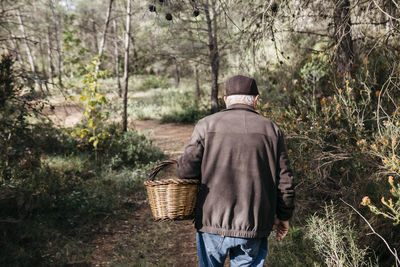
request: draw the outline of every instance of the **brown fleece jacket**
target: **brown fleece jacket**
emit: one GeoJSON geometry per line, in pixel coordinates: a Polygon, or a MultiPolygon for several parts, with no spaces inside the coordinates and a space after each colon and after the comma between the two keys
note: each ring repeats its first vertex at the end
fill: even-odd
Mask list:
{"type": "Polygon", "coordinates": [[[260,115],[250,106],[241,104],[236,104],[225,110],[206,117],[198,122],[183,155],[178,159],[177,170],[178,176],[182,178],[197,178],[201,180],[201,185],[196,206],[195,225],[197,231],[234,237],[251,238],[265,237],[270,233],[276,214],[280,220],[288,220],[292,215],[294,208],[294,184],[283,134],[276,124],[260,115]]]}

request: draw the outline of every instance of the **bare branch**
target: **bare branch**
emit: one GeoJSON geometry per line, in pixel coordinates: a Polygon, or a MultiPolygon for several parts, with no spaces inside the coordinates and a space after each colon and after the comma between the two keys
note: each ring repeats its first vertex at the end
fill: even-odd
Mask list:
{"type": "MultiPolygon", "coordinates": [[[[398,21],[400,21],[400,19],[394,17],[389,14],[382,9],[375,0],[373,0],[373,2],[378,9],[387,16],[392,19],[398,21]]],[[[396,4],[397,8],[398,8],[398,7],[396,4]]]]}
{"type": "Polygon", "coordinates": [[[374,234],[377,236],[383,241],[390,252],[395,258],[396,267],[398,267],[400,264],[400,260],[398,256],[397,251],[395,248],[391,248],[389,244],[387,242],[380,234],[375,231],[367,219],[356,209],[351,205],[345,201],[341,198],[340,199],[341,201],[351,208],[365,221],[372,232],[372,234],[374,234]]]}

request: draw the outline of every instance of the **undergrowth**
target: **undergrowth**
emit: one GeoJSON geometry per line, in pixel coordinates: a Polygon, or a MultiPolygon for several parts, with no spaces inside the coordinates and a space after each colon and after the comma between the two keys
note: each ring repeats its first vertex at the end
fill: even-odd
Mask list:
{"type": "MultiPolygon", "coordinates": [[[[150,89],[146,91],[134,93],[128,106],[128,112],[131,118],[139,120],[157,119],[164,122],[195,123],[200,119],[210,114],[207,102],[202,100],[196,101],[194,97],[194,91],[187,89],[191,87],[183,85],[176,87],[171,87],[167,89],[156,88],[150,89]]],[[[117,105],[114,109],[118,110],[117,105]]]]}

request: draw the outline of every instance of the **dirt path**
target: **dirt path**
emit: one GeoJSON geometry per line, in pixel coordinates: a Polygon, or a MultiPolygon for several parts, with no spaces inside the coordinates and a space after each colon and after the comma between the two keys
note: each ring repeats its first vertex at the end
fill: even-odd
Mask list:
{"type": "Polygon", "coordinates": [[[62,127],[71,127],[80,122],[83,116],[83,108],[80,106],[76,104],[72,104],[68,105],[64,104],[56,104],[52,105],[52,110],[44,110],[45,114],[48,114],[49,118],[53,121],[54,124],[59,126],[62,127]]]}
{"type": "MultiPolygon", "coordinates": [[[[98,229],[92,229],[96,234],[91,243],[93,251],[89,260],[91,266],[177,266],[184,267],[197,266],[197,257],[195,239],[195,230],[191,221],[162,222],[153,222],[150,208],[144,195],[134,196],[135,207],[125,207],[117,211],[115,218],[105,220],[99,223],[98,229]]],[[[130,123],[131,127],[142,132],[148,133],[155,145],[171,158],[176,158],[183,153],[184,147],[190,138],[194,125],[186,125],[171,123],[162,123],[158,121],[148,120],[146,121],[134,121],[130,123]]],[[[83,109],[76,105],[53,105],[54,109],[47,111],[51,119],[58,125],[62,127],[71,127],[81,120],[83,109]]]]}
{"type": "MultiPolygon", "coordinates": [[[[91,261],[93,266],[175,266],[188,267],[197,265],[197,258],[195,240],[195,231],[191,221],[164,222],[153,222],[151,215],[150,208],[143,195],[134,201],[140,203],[132,213],[132,208],[123,210],[118,218],[118,220],[103,226],[99,231],[92,243],[94,247],[91,261]]],[[[152,121],[136,121],[132,123],[133,127],[143,132],[149,132],[150,138],[154,139],[154,144],[161,149],[172,158],[177,158],[183,151],[185,145],[189,140],[194,127],[193,125],[185,125],[170,123],[163,124],[157,121],[152,121]]]]}
{"type": "Polygon", "coordinates": [[[131,124],[133,128],[142,131],[150,133],[150,138],[154,140],[154,144],[162,150],[171,158],[176,158],[183,153],[184,147],[188,142],[190,138],[192,132],[194,128],[194,125],[186,125],[174,123],[161,123],[158,121],[148,120],[146,121],[135,121],[131,124]]]}

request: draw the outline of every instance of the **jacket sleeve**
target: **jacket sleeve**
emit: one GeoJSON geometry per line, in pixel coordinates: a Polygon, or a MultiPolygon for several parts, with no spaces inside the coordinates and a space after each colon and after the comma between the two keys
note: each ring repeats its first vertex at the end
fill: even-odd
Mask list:
{"type": "Polygon", "coordinates": [[[192,134],[191,139],[189,143],[185,148],[184,153],[178,160],[177,167],[177,174],[179,178],[184,179],[201,179],[201,165],[203,156],[204,148],[204,138],[201,132],[200,122],[196,125],[192,134]]]}
{"type": "Polygon", "coordinates": [[[281,220],[289,220],[292,216],[294,209],[294,198],[295,194],[294,185],[294,180],[292,171],[290,167],[290,163],[284,139],[283,133],[279,129],[278,150],[278,160],[277,165],[278,176],[277,187],[278,191],[277,198],[277,217],[281,220]]]}

